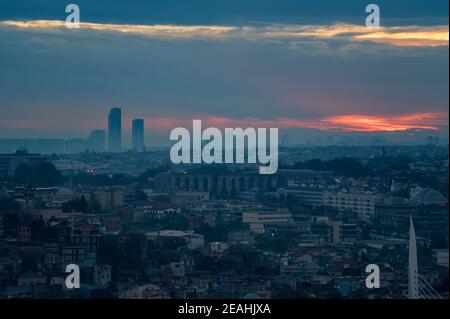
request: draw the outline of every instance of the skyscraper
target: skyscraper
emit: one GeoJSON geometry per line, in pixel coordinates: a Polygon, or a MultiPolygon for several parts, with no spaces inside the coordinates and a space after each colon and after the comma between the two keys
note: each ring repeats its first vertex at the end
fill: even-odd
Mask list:
{"type": "Polygon", "coordinates": [[[132,146],[133,150],[135,150],[141,152],[144,150],[144,120],[142,119],[134,119],[132,122],[132,146]]]}
{"type": "Polygon", "coordinates": [[[89,147],[91,151],[98,152],[104,152],[106,149],[106,133],[104,130],[96,129],[97,130],[92,130],[92,131],[89,137],[89,147]]]}
{"type": "Polygon", "coordinates": [[[112,108],[109,113],[108,118],[108,150],[111,152],[120,152],[122,147],[121,143],[122,138],[121,121],[121,108],[112,108]]]}

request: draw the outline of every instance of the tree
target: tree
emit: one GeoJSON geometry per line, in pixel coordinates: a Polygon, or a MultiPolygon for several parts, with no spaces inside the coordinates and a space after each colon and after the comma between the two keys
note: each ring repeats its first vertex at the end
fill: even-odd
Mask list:
{"type": "Polygon", "coordinates": [[[76,212],[89,213],[90,209],[89,205],[84,196],[79,197],[81,198],[77,198],[64,203],[63,203],[62,207],[62,211],[65,212],[76,212]]]}
{"type": "Polygon", "coordinates": [[[347,157],[342,158],[338,158],[327,161],[323,161],[319,159],[315,159],[297,163],[294,166],[294,168],[301,169],[309,169],[317,171],[333,171],[342,175],[347,176],[354,177],[370,175],[372,171],[368,168],[362,165],[359,159],[347,157]]]}
{"type": "Polygon", "coordinates": [[[73,184],[81,184],[97,186],[102,186],[125,185],[129,185],[135,182],[137,180],[129,175],[121,174],[115,174],[111,177],[107,175],[103,174],[90,174],[82,173],[74,176],[73,179],[73,184]]]}
{"type": "Polygon", "coordinates": [[[153,201],[158,202],[170,203],[170,198],[168,196],[164,195],[160,195],[153,197],[153,201]]]}
{"type": "Polygon", "coordinates": [[[18,202],[10,198],[0,198],[0,212],[5,212],[9,213],[10,212],[18,212],[20,208],[20,206],[18,202]]]}
{"type": "Polygon", "coordinates": [[[140,190],[138,190],[137,192],[136,190],[135,196],[135,200],[138,201],[146,201],[148,200],[148,196],[147,195],[144,191],[140,190]]]}
{"type": "Polygon", "coordinates": [[[144,182],[151,178],[155,177],[158,174],[162,172],[166,172],[169,170],[169,166],[165,165],[163,165],[156,168],[154,168],[148,169],[141,174],[138,178],[140,182],[144,182]]]}
{"type": "Polygon", "coordinates": [[[55,186],[59,185],[63,183],[65,179],[60,172],[56,169],[54,165],[48,162],[41,162],[34,165],[22,164],[17,167],[14,174],[13,181],[20,184],[29,184],[34,186],[43,187],[55,186]]]}
{"type": "Polygon", "coordinates": [[[115,266],[118,262],[120,257],[119,244],[118,236],[114,235],[105,235],[100,238],[99,246],[98,259],[99,263],[109,264],[115,266]]]}

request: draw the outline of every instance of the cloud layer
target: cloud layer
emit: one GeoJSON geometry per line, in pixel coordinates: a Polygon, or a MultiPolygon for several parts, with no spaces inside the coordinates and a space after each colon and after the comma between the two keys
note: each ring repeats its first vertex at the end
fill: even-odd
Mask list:
{"type": "MultiPolygon", "coordinates": [[[[363,26],[347,24],[317,25],[280,25],[258,26],[200,26],[161,25],[112,24],[81,22],[79,29],[101,32],[123,33],[148,37],[154,37],[168,39],[212,39],[216,40],[239,39],[254,41],[270,40],[275,41],[292,41],[304,39],[339,39],[351,42],[371,42],[382,43],[397,46],[415,46],[419,47],[436,46],[448,46],[449,37],[448,26],[405,26],[372,28],[363,26]]],[[[0,21],[0,26],[47,31],[68,29],[65,22],[56,20],[8,21],[0,21]]]]}
{"type": "Polygon", "coordinates": [[[0,136],[87,136],[90,129],[106,127],[106,116],[110,107],[119,106],[123,108],[125,130],[129,130],[132,117],[145,118],[148,135],[164,133],[178,126],[190,127],[193,119],[203,119],[206,125],[221,127],[276,127],[288,129],[312,129],[327,132],[398,132],[416,129],[435,131],[448,131],[448,24],[388,24],[380,28],[369,28],[353,23],[318,21],[314,24],[243,21],[236,23],[194,24],[141,24],[131,21],[125,23],[97,22],[82,22],[80,29],[68,29],[62,20],[29,20],[5,19],[0,21],[0,136]]]}

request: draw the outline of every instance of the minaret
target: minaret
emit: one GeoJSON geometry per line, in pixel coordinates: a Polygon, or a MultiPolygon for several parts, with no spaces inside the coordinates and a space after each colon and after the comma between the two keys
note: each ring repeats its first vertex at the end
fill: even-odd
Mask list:
{"type": "Polygon", "coordinates": [[[408,299],[419,299],[418,282],[418,270],[417,257],[416,238],[414,226],[413,221],[411,215],[410,217],[409,245],[408,280],[408,299]]]}

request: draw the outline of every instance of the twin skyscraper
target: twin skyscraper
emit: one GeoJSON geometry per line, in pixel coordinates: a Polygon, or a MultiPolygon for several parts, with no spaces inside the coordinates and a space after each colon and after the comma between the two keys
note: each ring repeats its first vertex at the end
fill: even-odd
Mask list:
{"type": "MultiPolygon", "coordinates": [[[[108,117],[108,152],[122,152],[122,112],[121,108],[111,108],[108,117]]],[[[133,119],[132,124],[132,149],[138,151],[144,151],[144,119],[133,119]]]]}

